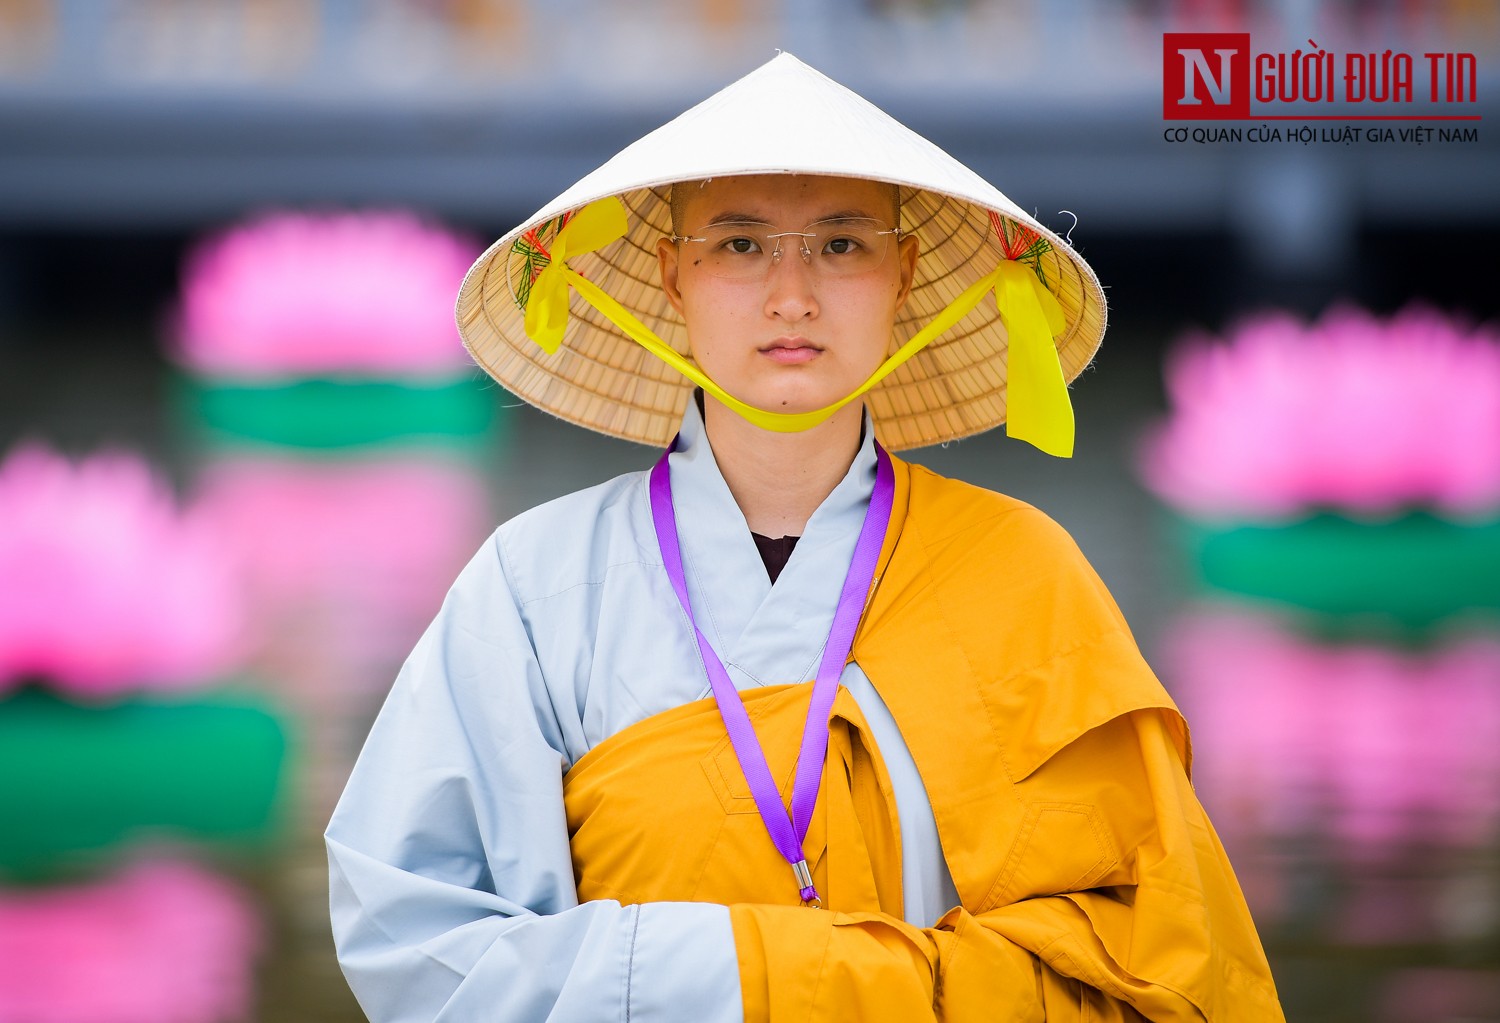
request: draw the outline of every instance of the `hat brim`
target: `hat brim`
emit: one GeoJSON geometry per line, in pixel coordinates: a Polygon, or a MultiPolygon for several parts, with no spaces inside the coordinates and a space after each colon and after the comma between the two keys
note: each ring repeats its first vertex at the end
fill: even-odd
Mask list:
{"type": "MultiPolygon", "coordinates": [[[[603,198],[618,197],[628,212],[626,236],[608,246],[568,258],[568,265],[610,295],[677,352],[691,359],[685,325],[658,285],[657,242],[671,233],[670,188],[676,182],[756,174],[826,175],[887,182],[901,187],[902,231],[919,239],[921,250],[911,292],[894,324],[889,348],[893,352],[961,294],[1009,258],[1027,263],[1059,302],[1067,325],[1054,339],[1064,378],[1070,382],[1089,363],[1105,329],[1105,298],[1093,271],[1068,245],[968,168],[867,101],[784,52],[620,152],[483,253],[461,286],[456,312],[460,333],[477,363],[524,400],[565,419],[623,439],[662,446],[673,436],[693,386],[570,290],[568,323],[559,348],[548,354],[523,330],[529,284],[544,265],[564,216],[603,198]]],[[[907,449],[969,436],[1006,422],[1007,336],[994,300],[983,300],[956,324],[864,396],[881,442],[893,450],[907,449]]]]}
{"type": "MultiPolygon", "coordinates": [[[[479,258],[462,285],[456,311],[460,331],[474,359],[509,390],[537,407],[572,422],[624,439],[662,447],[674,436],[694,385],[634,342],[576,294],[570,294],[570,318],[563,345],[551,355],[524,333],[525,298],[566,210],[548,211],[499,240],[479,258]]],[[[1072,381],[1094,357],[1105,330],[1106,306],[1097,277],[1066,243],[1037,222],[987,207],[974,199],[896,181],[901,188],[902,229],[920,240],[920,254],[909,299],[896,318],[889,350],[894,351],[961,293],[1007,258],[1020,258],[1032,266],[1064,311],[1068,326],[1055,341],[1065,380],[1072,381]]],[[[993,301],[984,301],[948,332],[877,385],[865,398],[881,443],[895,451],[971,436],[1006,422],[1006,334],[993,301]]],[[[670,234],[670,182],[615,193],[628,210],[627,236],[598,251],[571,257],[568,264],[616,299],[678,352],[691,358],[685,324],[660,290],[657,240],[670,234]]],[[[584,197],[578,207],[605,196],[584,197]]]]}

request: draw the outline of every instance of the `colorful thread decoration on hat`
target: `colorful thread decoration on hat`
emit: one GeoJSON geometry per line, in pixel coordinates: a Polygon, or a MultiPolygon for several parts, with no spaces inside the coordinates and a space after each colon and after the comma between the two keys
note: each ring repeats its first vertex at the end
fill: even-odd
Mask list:
{"type": "Polygon", "coordinates": [[[555,238],[573,217],[575,212],[570,211],[530,229],[514,240],[511,246],[511,254],[520,257],[520,263],[512,263],[511,276],[513,296],[518,308],[524,312],[530,297],[532,287],[538,276],[552,262],[552,256],[544,237],[549,239],[555,238]]]}
{"type": "Polygon", "coordinates": [[[1042,256],[1053,250],[1052,244],[1038,232],[1024,225],[1003,217],[994,211],[989,211],[989,218],[995,230],[1002,251],[1006,259],[1030,264],[1043,284],[1048,284],[1042,262],[1042,256]]]}
{"type": "Polygon", "coordinates": [[[776,413],[757,408],[730,395],[689,359],[676,351],[609,294],[566,264],[568,256],[594,251],[621,239],[628,231],[628,218],[621,200],[611,196],[582,207],[553,241],[552,258],[534,280],[525,309],[524,330],[549,356],[559,349],[567,326],[569,311],[568,287],[633,340],[752,424],[776,432],[800,432],[821,424],[841,408],[870,391],[887,376],[960,321],[992,291],[1007,335],[1008,434],[1058,457],[1071,457],[1074,441],[1074,418],[1054,339],[1068,327],[1061,306],[1028,264],[1008,258],[967,288],[897,350],[864,383],[843,398],[823,408],[803,413],[776,413]]]}

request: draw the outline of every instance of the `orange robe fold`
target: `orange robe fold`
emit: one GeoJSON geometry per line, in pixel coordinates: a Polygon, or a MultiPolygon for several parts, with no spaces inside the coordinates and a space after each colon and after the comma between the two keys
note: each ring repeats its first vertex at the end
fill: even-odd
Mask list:
{"type": "MultiPolygon", "coordinates": [[[[1226,857],[1190,787],[1187,726],[1137,650],[1115,603],[1064,531],[1028,505],[895,461],[897,489],[890,530],[851,656],[868,675],[900,727],[931,801],[943,852],[962,902],[932,928],[902,921],[900,842],[895,800],[878,750],[854,698],[841,689],[830,715],[830,741],[819,798],[804,848],[826,908],[802,909],[790,869],[771,843],[712,700],[698,701],[641,721],[600,744],[572,767],[563,789],[580,900],[707,901],[730,905],[747,1021],[1222,1021],[1282,1020],[1263,951],[1226,857]]],[[[805,682],[744,692],[746,706],[787,802],[811,686],[805,682]]]]}

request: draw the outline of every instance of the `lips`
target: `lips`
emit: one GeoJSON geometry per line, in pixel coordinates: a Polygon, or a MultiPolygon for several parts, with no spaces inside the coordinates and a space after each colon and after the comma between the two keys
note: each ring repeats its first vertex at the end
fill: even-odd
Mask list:
{"type": "Polygon", "coordinates": [[[776,338],[759,350],[764,352],[774,349],[794,349],[809,348],[814,350],[821,351],[823,347],[799,335],[787,335],[776,338]]]}
{"type": "Polygon", "coordinates": [[[822,347],[800,336],[782,336],[759,349],[760,353],[775,362],[785,365],[801,364],[812,360],[822,353],[822,347]]]}

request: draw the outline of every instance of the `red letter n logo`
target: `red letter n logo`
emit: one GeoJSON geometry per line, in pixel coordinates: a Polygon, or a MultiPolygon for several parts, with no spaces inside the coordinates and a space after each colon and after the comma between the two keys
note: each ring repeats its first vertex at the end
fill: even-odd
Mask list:
{"type": "Polygon", "coordinates": [[[1249,33],[1163,33],[1163,119],[1249,119],[1250,83],[1249,33]]]}

